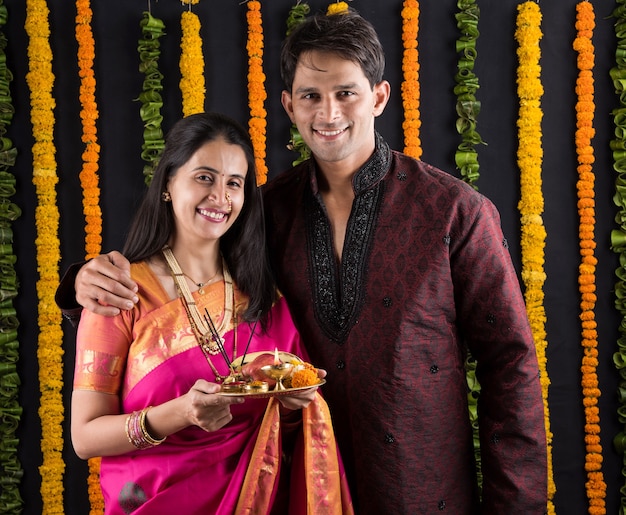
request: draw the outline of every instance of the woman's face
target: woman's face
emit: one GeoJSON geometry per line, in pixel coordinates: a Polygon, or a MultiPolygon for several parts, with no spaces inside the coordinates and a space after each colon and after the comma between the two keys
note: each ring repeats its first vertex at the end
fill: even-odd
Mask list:
{"type": "Polygon", "coordinates": [[[241,212],[244,201],[244,185],[248,164],[245,153],[240,146],[228,143],[222,137],[201,146],[183,166],[169,179],[166,190],[170,193],[177,237],[198,245],[221,238],[234,223],[241,212]]]}

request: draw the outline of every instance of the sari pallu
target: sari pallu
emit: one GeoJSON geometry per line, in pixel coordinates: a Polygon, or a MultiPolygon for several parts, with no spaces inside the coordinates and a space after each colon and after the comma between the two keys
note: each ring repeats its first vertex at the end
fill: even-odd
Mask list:
{"type": "MultiPolygon", "coordinates": [[[[118,456],[102,457],[101,482],[107,515],[168,513],[201,514],[277,513],[277,500],[284,500],[280,478],[287,470],[282,463],[282,436],[278,400],[248,399],[244,403],[230,406],[233,420],[220,430],[208,433],[194,425],[171,435],[159,446],[118,456]]],[[[190,328],[188,319],[180,299],[170,300],[146,263],[132,264],[131,272],[139,287],[139,302],[133,310],[111,319],[83,311],[78,336],[75,388],[85,388],[121,396],[122,412],[127,413],[162,403],[186,393],[199,377],[213,382],[215,377],[190,328]]],[[[341,505],[351,506],[346,489],[341,496],[343,476],[325,401],[318,394],[315,401],[303,412],[302,437],[291,468],[291,480],[285,484],[299,495],[289,497],[290,509],[279,513],[305,514],[346,513],[341,505]],[[315,466],[305,473],[306,460],[297,458],[312,453],[316,458],[315,466]],[[315,420],[321,432],[305,435],[308,420],[315,420]]],[[[285,302],[282,298],[273,307],[267,332],[256,329],[247,352],[283,350],[307,358],[285,302]]],[[[193,294],[201,314],[206,307],[219,327],[224,306],[223,282],[211,286],[204,295],[193,294]]],[[[237,354],[242,353],[250,336],[251,326],[242,322],[237,328],[237,354]]],[[[234,348],[233,325],[226,322],[223,333],[225,351],[232,357],[234,348]]],[[[210,358],[220,374],[227,375],[227,365],[219,354],[210,358]]],[[[236,307],[241,312],[247,300],[236,290],[236,307]]]]}

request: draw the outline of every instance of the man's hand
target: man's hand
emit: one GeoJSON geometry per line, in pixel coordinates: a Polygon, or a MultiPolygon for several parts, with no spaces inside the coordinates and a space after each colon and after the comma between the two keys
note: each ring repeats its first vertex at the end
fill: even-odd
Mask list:
{"type": "Polygon", "coordinates": [[[137,293],[137,284],[130,278],[130,262],[121,254],[115,250],[92,259],[82,266],[75,279],[76,301],[86,309],[95,313],[106,316],[115,316],[122,310],[130,310],[138,300],[137,293]]]}

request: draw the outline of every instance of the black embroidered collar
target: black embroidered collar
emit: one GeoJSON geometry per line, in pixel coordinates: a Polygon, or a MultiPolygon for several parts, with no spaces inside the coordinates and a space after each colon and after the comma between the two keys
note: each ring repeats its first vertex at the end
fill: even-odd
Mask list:
{"type": "Polygon", "coordinates": [[[356,320],[365,299],[367,279],[367,265],[378,216],[384,192],[384,184],[382,180],[389,171],[391,160],[391,151],[388,145],[378,133],[376,133],[376,149],[372,156],[354,176],[353,185],[355,196],[350,217],[347,225],[341,264],[336,258],[331,228],[322,199],[318,191],[315,170],[315,166],[311,164],[311,196],[305,196],[305,205],[308,260],[310,264],[309,277],[313,296],[316,319],[325,334],[336,343],[342,344],[356,320]]]}
{"type": "MultiPolygon", "coordinates": [[[[354,192],[357,196],[364,191],[378,183],[386,174],[389,168],[391,157],[391,149],[387,143],[377,131],[375,134],[375,150],[370,158],[355,174],[352,180],[354,192]]],[[[314,194],[317,195],[319,191],[317,176],[317,168],[314,159],[309,159],[311,187],[314,194]]]]}

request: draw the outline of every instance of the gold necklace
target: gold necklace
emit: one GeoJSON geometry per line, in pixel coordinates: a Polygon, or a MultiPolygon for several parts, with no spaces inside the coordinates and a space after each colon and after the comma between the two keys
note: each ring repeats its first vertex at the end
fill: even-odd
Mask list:
{"type": "MultiPolygon", "coordinates": [[[[163,255],[173,276],[178,292],[186,311],[193,332],[218,381],[227,377],[219,375],[208,355],[217,355],[220,351],[220,347],[224,341],[221,335],[219,344],[214,339],[210,329],[199,313],[197,307],[186,282],[183,277],[184,275],[170,247],[166,245],[162,250],[163,255]]],[[[219,326],[216,328],[218,335],[224,334],[229,320],[233,321],[234,340],[233,359],[237,355],[236,340],[236,320],[234,307],[235,301],[232,279],[225,262],[222,256],[222,265],[225,287],[224,315],[219,326]]]]}
{"type": "Polygon", "coordinates": [[[198,288],[199,293],[202,295],[205,293],[203,288],[214,280],[220,272],[219,268],[218,268],[214,275],[206,281],[204,282],[197,282],[187,274],[181,270],[182,274],[189,279],[195,284],[198,288]]]}

